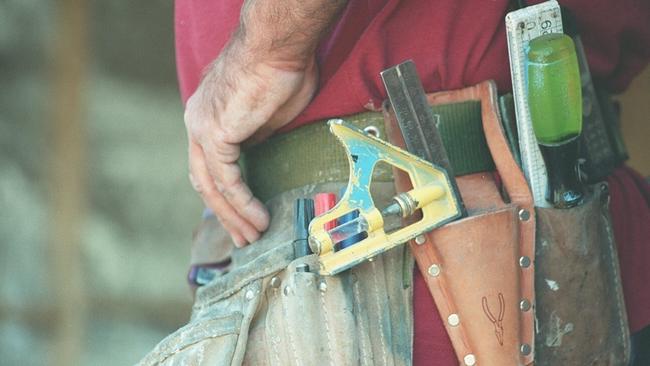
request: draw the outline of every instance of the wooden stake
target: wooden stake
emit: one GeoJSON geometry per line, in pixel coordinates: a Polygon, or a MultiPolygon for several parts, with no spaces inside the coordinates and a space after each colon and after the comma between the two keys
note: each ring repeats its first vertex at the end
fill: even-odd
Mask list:
{"type": "Polygon", "coordinates": [[[83,97],[86,84],[86,64],[87,60],[86,43],[86,2],[82,0],[61,0],[56,2],[56,26],[52,45],[50,74],[51,88],[49,115],[53,119],[47,123],[51,130],[49,135],[50,151],[48,168],[49,186],[49,214],[50,232],[49,251],[52,287],[54,293],[53,304],[57,313],[52,340],[51,365],[73,365],[80,364],[85,319],[86,299],[84,293],[80,242],[83,224],[86,198],[86,132],[83,119],[84,103],[83,97]]]}

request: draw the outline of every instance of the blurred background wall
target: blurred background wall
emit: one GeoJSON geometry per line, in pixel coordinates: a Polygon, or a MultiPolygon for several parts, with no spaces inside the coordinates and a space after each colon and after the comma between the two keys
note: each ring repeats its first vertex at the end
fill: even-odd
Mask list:
{"type": "MultiPolygon", "coordinates": [[[[70,0],[0,0],[0,365],[123,365],[135,363],[162,338],[188,320],[191,300],[185,281],[192,229],[199,222],[201,205],[188,184],[182,109],[176,87],[173,51],[173,0],[130,1],[70,0]]],[[[650,123],[650,72],[648,68],[621,99],[623,106],[623,125],[633,166],[650,175],[650,123]]]]}
{"type": "Polygon", "coordinates": [[[201,207],[187,180],[186,144],[181,105],[176,86],[173,46],[173,1],[2,0],[0,4],[0,365],[126,365],[135,363],[162,338],[187,321],[192,299],[185,282],[192,230],[200,219],[201,207]]]}

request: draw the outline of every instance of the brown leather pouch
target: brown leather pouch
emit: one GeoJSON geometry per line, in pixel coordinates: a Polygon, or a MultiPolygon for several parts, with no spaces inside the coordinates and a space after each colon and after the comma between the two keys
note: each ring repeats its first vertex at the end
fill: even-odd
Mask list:
{"type": "MultiPolygon", "coordinates": [[[[504,200],[491,173],[479,173],[456,177],[469,217],[448,224],[410,243],[410,247],[442,317],[461,365],[528,365],[533,363],[534,329],[534,267],[535,221],[532,198],[523,174],[515,162],[502,131],[498,113],[496,88],[493,82],[487,81],[472,87],[427,95],[430,105],[445,104],[474,100],[480,100],[483,128],[489,149],[509,200],[504,200]]],[[[385,110],[387,133],[391,143],[404,147],[403,138],[393,115],[385,110]]],[[[397,191],[408,191],[411,182],[403,173],[395,171],[397,191]]]]}
{"type": "Polygon", "coordinates": [[[538,334],[536,339],[537,365],[627,365],[630,355],[629,333],[620,279],[618,259],[609,217],[607,184],[597,184],[580,206],[570,209],[537,208],[537,220],[538,224],[536,253],[537,273],[536,281],[538,334]]]}

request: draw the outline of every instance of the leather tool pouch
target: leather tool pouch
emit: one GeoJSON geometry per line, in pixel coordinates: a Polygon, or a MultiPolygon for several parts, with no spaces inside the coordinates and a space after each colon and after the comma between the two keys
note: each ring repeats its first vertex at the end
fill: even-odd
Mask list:
{"type": "MultiPolygon", "coordinates": [[[[491,173],[479,173],[456,177],[469,216],[426,234],[425,238],[410,243],[411,250],[432,294],[445,325],[461,365],[527,365],[533,362],[534,330],[534,289],[534,269],[535,219],[531,195],[522,172],[516,164],[504,136],[498,113],[496,88],[493,82],[484,82],[473,87],[428,95],[428,101],[432,106],[473,100],[480,101],[483,128],[488,146],[508,198],[504,199],[491,173]]],[[[398,146],[404,146],[403,138],[394,117],[385,110],[386,127],[390,142],[398,146]]],[[[397,190],[402,192],[410,189],[410,181],[403,173],[395,172],[397,190]]]]}
{"type": "Polygon", "coordinates": [[[629,333],[620,280],[618,258],[608,211],[609,196],[606,183],[593,186],[583,205],[570,209],[537,208],[537,219],[536,278],[538,335],[536,339],[537,365],[627,365],[630,355],[629,333]]]}
{"type": "MultiPolygon", "coordinates": [[[[339,191],[346,183],[327,183],[320,185],[310,185],[282,193],[267,203],[273,218],[269,229],[260,240],[244,248],[233,250],[231,271],[226,274],[216,277],[206,285],[198,289],[190,322],[159,343],[157,347],[141,361],[140,365],[368,365],[405,366],[412,364],[412,289],[403,283],[403,273],[412,273],[412,262],[400,246],[336,276],[321,276],[314,272],[301,271],[296,267],[306,263],[313,269],[318,267],[316,255],[294,258],[292,230],[287,230],[293,223],[293,207],[296,199],[325,191],[339,191]]],[[[387,204],[394,193],[393,183],[384,182],[377,185],[376,198],[387,204]]]]}

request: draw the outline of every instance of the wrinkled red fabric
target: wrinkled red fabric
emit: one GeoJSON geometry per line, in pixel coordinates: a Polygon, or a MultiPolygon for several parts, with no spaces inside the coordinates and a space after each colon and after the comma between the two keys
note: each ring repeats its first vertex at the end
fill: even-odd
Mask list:
{"type": "MultiPolygon", "coordinates": [[[[386,97],[379,75],[379,71],[408,59],[414,60],[425,89],[429,92],[466,87],[487,79],[495,80],[501,93],[511,89],[504,20],[509,4],[506,0],[478,1],[441,0],[366,0],[350,1],[330,33],[322,42],[318,51],[320,73],[319,90],[310,105],[293,121],[281,131],[287,131],[303,124],[333,116],[342,116],[378,108],[386,97]]],[[[650,2],[643,0],[568,0],[561,3],[575,13],[594,78],[614,91],[622,91],[650,60],[650,2]]],[[[616,238],[619,245],[624,288],[631,328],[635,331],[650,323],[650,272],[646,269],[650,258],[650,227],[647,184],[629,168],[620,168],[609,180],[612,195],[611,208],[616,238]]],[[[182,98],[185,102],[198,86],[204,68],[218,55],[237,25],[242,0],[176,0],[175,19],[177,67],[182,98]]],[[[421,365],[457,365],[457,361],[439,316],[419,272],[415,277],[414,288],[415,332],[414,363],[421,365]]]]}

